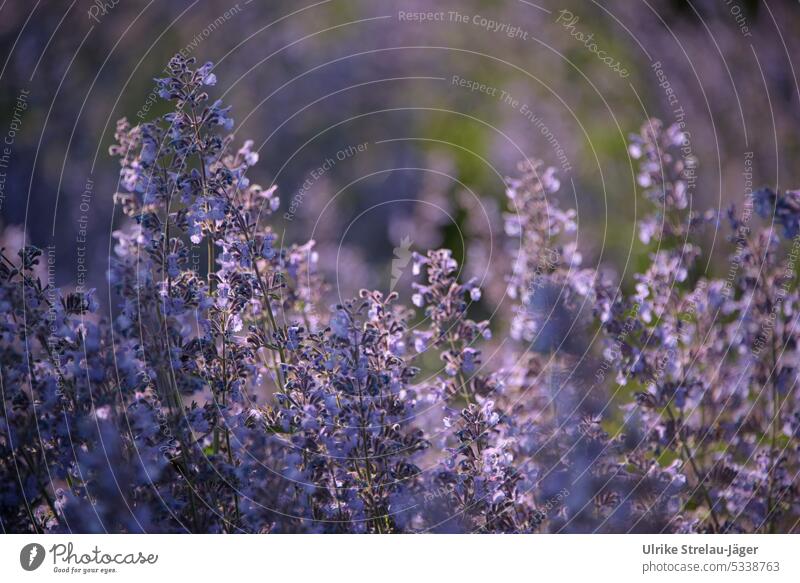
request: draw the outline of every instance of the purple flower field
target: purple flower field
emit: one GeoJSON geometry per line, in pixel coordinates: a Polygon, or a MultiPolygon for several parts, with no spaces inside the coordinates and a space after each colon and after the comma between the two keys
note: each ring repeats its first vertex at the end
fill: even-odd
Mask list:
{"type": "MultiPolygon", "coordinates": [[[[68,276],[56,270],[55,248],[3,218],[0,260],[0,529],[11,533],[800,533],[800,276],[800,189],[765,179],[752,152],[743,163],[754,183],[714,200],[697,195],[701,159],[686,124],[642,108],[622,135],[623,149],[602,164],[596,186],[630,172],[630,199],[581,203],[571,164],[560,161],[552,140],[539,157],[517,152],[491,189],[456,161],[428,157],[432,170],[416,184],[396,183],[422,163],[411,158],[358,171],[381,180],[363,184],[405,205],[408,189],[426,193],[412,213],[355,205],[329,182],[340,169],[361,163],[381,142],[356,136],[305,163],[308,174],[263,167],[270,152],[256,141],[268,134],[232,103],[250,91],[266,96],[271,89],[237,82],[210,46],[169,59],[149,97],[124,88],[112,144],[100,140],[93,172],[119,178],[109,191],[65,162],[56,192],[86,191],[70,201],[76,213],[102,199],[112,209],[109,245],[77,222],[88,246],[68,276]],[[308,216],[351,205],[375,228],[361,231],[344,221],[335,228],[308,216]],[[391,217],[392,258],[366,256],[384,243],[374,209],[391,217]],[[438,191],[438,177],[459,175],[458,193],[438,191]],[[636,216],[630,234],[617,228],[632,207],[636,216]]],[[[629,56],[607,40],[583,36],[593,24],[552,11],[555,35],[616,83],[627,83],[629,56]],[[602,48],[615,56],[607,68],[602,48]]],[[[525,31],[473,19],[465,25],[520,41],[525,31]]],[[[456,79],[453,90],[501,99],[495,87],[456,79]]],[[[546,135],[530,110],[511,104],[518,123],[546,135]]],[[[51,221],[26,206],[26,224],[51,221]]],[[[23,115],[46,115],[42,106],[23,115]]]]}
{"type": "Polygon", "coordinates": [[[46,253],[30,245],[1,254],[3,419],[0,428],[1,503],[3,530],[14,532],[460,532],[493,533],[568,532],[790,532],[798,529],[800,502],[797,480],[800,433],[796,317],[799,305],[795,268],[800,238],[800,191],[757,190],[726,214],[688,210],[687,183],[694,164],[680,155],[683,133],[652,118],[630,139],[630,155],[639,162],[638,180],[649,211],[638,224],[642,244],[650,244],[649,264],[637,274],[631,294],[600,271],[582,267],[574,210],[563,208],[557,170],[527,159],[507,182],[504,227],[513,270],[484,276],[506,281],[514,315],[503,343],[488,346],[490,322],[471,319],[473,305],[481,299],[481,282],[464,276],[448,248],[412,253],[412,306],[392,294],[369,289],[335,306],[324,305],[315,243],[284,246],[271,224],[282,203],[277,192],[249,178],[259,159],[251,141],[235,142],[230,108],[212,97],[218,73],[177,56],[157,86],[173,111],[144,124],[119,120],[111,153],[122,165],[116,201],[132,222],[118,232],[108,275],[118,305],[106,316],[93,290],[66,292],[41,282],[46,253]],[[707,228],[727,233],[731,270],[727,279],[704,278],[699,238],[707,228]],[[202,273],[189,265],[193,245],[208,249],[208,269],[202,273]],[[421,362],[435,358],[441,364],[423,373],[421,362]],[[582,340],[592,334],[594,351],[582,340]]]}

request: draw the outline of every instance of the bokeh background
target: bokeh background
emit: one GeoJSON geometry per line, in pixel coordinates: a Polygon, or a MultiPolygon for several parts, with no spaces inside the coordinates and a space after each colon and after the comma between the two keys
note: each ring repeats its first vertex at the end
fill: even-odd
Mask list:
{"type": "MultiPolygon", "coordinates": [[[[649,116],[685,123],[699,167],[692,205],[719,209],[740,199],[748,183],[782,189],[800,185],[800,106],[794,56],[799,55],[800,5],[793,1],[717,0],[505,1],[333,0],[314,2],[238,0],[166,1],[4,0],[0,9],[0,137],[13,135],[7,153],[2,194],[3,240],[10,246],[25,237],[38,246],[55,245],[57,285],[67,286],[77,278],[76,240],[86,230],[91,256],[87,277],[92,285],[104,289],[111,234],[123,218],[112,207],[119,166],[108,155],[116,120],[126,115],[133,123],[165,112],[164,106],[148,97],[169,58],[177,52],[217,63],[214,95],[233,105],[237,142],[252,138],[261,157],[254,181],[277,185],[283,202],[274,226],[287,243],[316,238],[333,294],[346,296],[361,287],[390,288],[392,260],[400,249],[452,248],[468,272],[479,276],[502,258],[504,183],[522,157],[540,158],[561,171],[563,207],[578,208],[580,248],[586,265],[602,264],[624,279],[644,258],[632,250],[636,218],[643,210],[625,140],[649,116]],[[624,77],[601,61],[587,45],[592,42],[628,72],[624,77]],[[402,13],[443,12],[441,20],[409,21],[402,13]],[[453,82],[453,76],[487,86],[476,92],[453,82]],[[752,151],[752,177],[745,175],[747,153],[752,151]],[[291,220],[283,216],[299,193],[291,220]]],[[[487,304],[503,294],[504,281],[485,281],[487,304]]]]}

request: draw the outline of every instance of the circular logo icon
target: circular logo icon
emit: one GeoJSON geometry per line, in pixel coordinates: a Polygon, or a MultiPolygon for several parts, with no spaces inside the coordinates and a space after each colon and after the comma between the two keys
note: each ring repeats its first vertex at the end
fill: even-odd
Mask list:
{"type": "Polygon", "coordinates": [[[43,546],[37,543],[29,543],[23,547],[20,553],[20,563],[23,569],[27,571],[33,571],[40,567],[45,558],[45,550],[43,546]]]}

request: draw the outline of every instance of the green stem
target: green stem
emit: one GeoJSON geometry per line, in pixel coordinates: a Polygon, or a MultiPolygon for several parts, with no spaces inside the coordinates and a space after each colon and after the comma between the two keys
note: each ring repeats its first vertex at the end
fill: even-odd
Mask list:
{"type": "Polygon", "coordinates": [[[768,472],[767,523],[765,526],[769,533],[774,533],[775,527],[775,519],[776,509],[774,505],[774,492],[775,456],[777,445],[777,437],[779,430],[780,404],[780,396],[776,377],[777,373],[777,359],[774,339],[773,338],[771,349],[772,368],[770,374],[772,394],[773,412],[770,427],[771,434],[770,451],[770,464],[768,472]]]}
{"type": "Polygon", "coordinates": [[[668,404],[665,408],[669,416],[675,427],[676,434],[676,438],[685,457],[685,461],[688,461],[698,481],[698,488],[709,506],[709,514],[716,531],[720,533],[720,523],[714,509],[714,503],[708,491],[705,486],[705,476],[700,470],[698,465],[690,449],[681,435],[681,427],[672,410],[668,404]]]}

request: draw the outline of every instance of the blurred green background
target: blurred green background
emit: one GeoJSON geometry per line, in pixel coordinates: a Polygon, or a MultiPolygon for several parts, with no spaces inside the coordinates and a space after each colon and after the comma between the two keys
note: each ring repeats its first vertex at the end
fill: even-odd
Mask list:
{"type": "MultiPolygon", "coordinates": [[[[144,121],[166,111],[162,102],[147,108],[148,96],[169,57],[178,51],[217,64],[218,83],[211,93],[233,105],[237,143],[253,138],[262,158],[252,178],[262,184],[278,183],[283,202],[273,227],[289,242],[315,238],[334,294],[348,295],[360,287],[390,288],[391,261],[406,239],[413,250],[451,246],[469,273],[482,278],[507,262],[501,216],[505,202],[502,178],[513,175],[521,157],[539,158],[561,170],[561,206],[578,208],[579,241],[585,265],[601,264],[625,278],[642,260],[642,249],[632,251],[636,218],[644,211],[625,139],[649,116],[685,123],[700,169],[692,206],[720,208],[741,199],[745,186],[745,152],[753,152],[753,184],[784,188],[800,185],[798,85],[791,58],[799,54],[800,7],[796,2],[718,1],[436,1],[331,0],[313,3],[246,0],[75,2],[8,0],[0,11],[0,44],[6,57],[1,79],[0,131],[12,126],[20,92],[30,92],[10,153],[1,211],[5,241],[24,233],[37,245],[56,244],[59,285],[76,278],[75,242],[83,211],[80,204],[88,179],[93,180],[88,226],[93,254],[89,279],[102,288],[111,232],[121,223],[111,204],[119,167],[107,154],[117,118],[144,121]],[[291,221],[282,216],[308,179],[291,221]],[[335,162],[317,178],[311,173],[328,159],[335,162]],[[619,64],[616,72],[600,56],[619,64]],[[409,16],[432,11],[442,16],[409,16]]],[[[503,296],[504,283],[495,275],[484,281],[489,301],[503,296]]]]}

